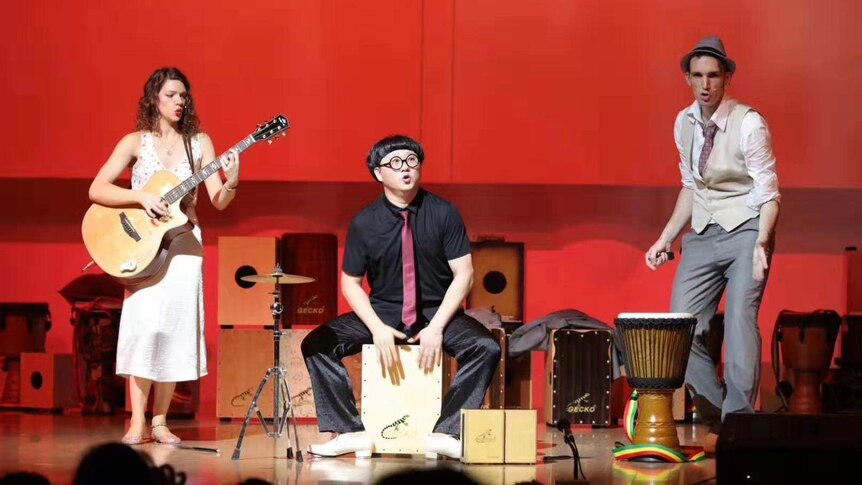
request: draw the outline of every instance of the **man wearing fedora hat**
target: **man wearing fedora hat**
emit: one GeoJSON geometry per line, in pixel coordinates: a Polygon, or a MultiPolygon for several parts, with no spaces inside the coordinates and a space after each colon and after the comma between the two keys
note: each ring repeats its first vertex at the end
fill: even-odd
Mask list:
{"type": "Polygon", "coordinates": [[[674,209],[660,236],[645,254],[646,265],[654,270],[668,261],[671,245],[687,224],[692,228],[682,238],[682,257],[674,281],[670,311],[692,313],[698,320],[686,375],[686,384],[710,431],[703,443],[707,451],[714,451],[722,418],[729,412],[752,412],[760,373],[761,343],[757,317],[769,271],[780,197],[769,130],[762,116],[752,108],[733,99],[725,91],[736,69],[736,63],[727,56],[723,43],[717,36],[701,39],[681,60],[681,68],[696,100],[676,115],[674,137],[679,152],[682,186],[674,209]],[[727,294],[725,313],[725,390],[720,384],[706,344],[709,325],[725,290],[727,294]]]}

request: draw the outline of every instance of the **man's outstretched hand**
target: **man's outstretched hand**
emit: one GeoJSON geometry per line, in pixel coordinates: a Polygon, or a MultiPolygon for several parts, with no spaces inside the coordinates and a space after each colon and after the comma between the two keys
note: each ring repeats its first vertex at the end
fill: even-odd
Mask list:
{"type": "Polygon", "coordinates": [[[383,325],[372,331],[373,342],[377,351],[379,360],[386,369],[391,369],[399,360],[397,349],[395,345],[395,338],[406,339],[407,337],[404,333],[400,332],[389,326],[383,325]]]}
{"type": "Polygon", "coordinates": [[[435,325],[430,325],[408,340],[409,343],[420,342],[420,350],[419,367],[425,371],[429,371],[433,370],[434,366],[440,363],[442,359],[442,330],[435,325]]]}

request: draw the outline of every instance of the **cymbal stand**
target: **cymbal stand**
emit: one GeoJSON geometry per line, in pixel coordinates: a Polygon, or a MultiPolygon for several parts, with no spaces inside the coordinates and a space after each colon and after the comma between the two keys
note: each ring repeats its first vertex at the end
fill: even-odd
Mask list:
{"type": "MultiPolygon", "coordinates": [[[[279,283],[279,275],[284,273],[277,262],[273,273],[275,280],[273,295],[273,302],[270,307],[273,320],[273,349],[274,361],[273,366],[267,370],[250,404],[231,460],[238,460],[247,428],[254,412],[256,414],[268,437],[277,438],[281,436],[285,430],[288,420],[292,420],[294,435],[297,444],[296,459],[299,463],[303,461],[302,452],[300,447],[293,404],[290,395],[286,370],[281,366],[280,357],[280,344],[281,334],[280,325],[283,306],[280,300],[279,283]],[[274,398],[272,426],[269,427],[258,406],[258,399],[271,379],[273,383],[273,394],[274,398]]],[[[286,451],[286,458],[293,459],[293,451],[291,446],[289,426],[287,426],[288,445],[286,451]]]]}

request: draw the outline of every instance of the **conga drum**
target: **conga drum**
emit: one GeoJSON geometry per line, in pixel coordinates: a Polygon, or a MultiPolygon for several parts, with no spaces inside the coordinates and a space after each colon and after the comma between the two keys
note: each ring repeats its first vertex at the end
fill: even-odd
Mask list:
{"type": "Polygon", "coordinates": [[[616,329],[624,346],[625,366],[629,385],[638,391],[638,412],[632,444],[656,444],[679,450],[680,445],[672,410],[672,397],[674,390],[683,385],[688,360],[697,319],[689,313],[621,313],[615,320],[616,329]]]}
{"type": "Polygon", "coordinates": [[[828,310],[820,310],[812,312],[797,312],[784,310],[779,314],[776,326],[785,365],[795,372],[795,384],[790,403],[790,412],[796,414],[817,414],[822,412],[821,392],[820,388],[824,374],[829,368],[842,318],[836,312],[828,310]]]}

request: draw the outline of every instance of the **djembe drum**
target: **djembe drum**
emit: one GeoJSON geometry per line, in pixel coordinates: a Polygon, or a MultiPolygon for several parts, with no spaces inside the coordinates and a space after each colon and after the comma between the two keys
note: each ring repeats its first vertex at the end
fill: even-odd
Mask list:
{"type": "Polygon", "coordinates": [[[638,414],[632,444],[657,444],[678,450],[680,445],[672,410],[672,395],[674,390],[682,386],[697,320],[693,315],[686,313],[622,313],[615,320],[616,329],[624,345],[625,363],[629,385],[638,391],[638,414]]]}
{"type": "Polygon", "coordinates": [[[819,414],[822,410],[820,387],[824,374],[829,368],[842,318],[836,312],[829,310],[820,310],[812,312],[796,312],[784,310],[779,314],[776,327],[785,365],[795,372],[795,383],[790,403],[790,412],[796,414],[819,414]]]}

